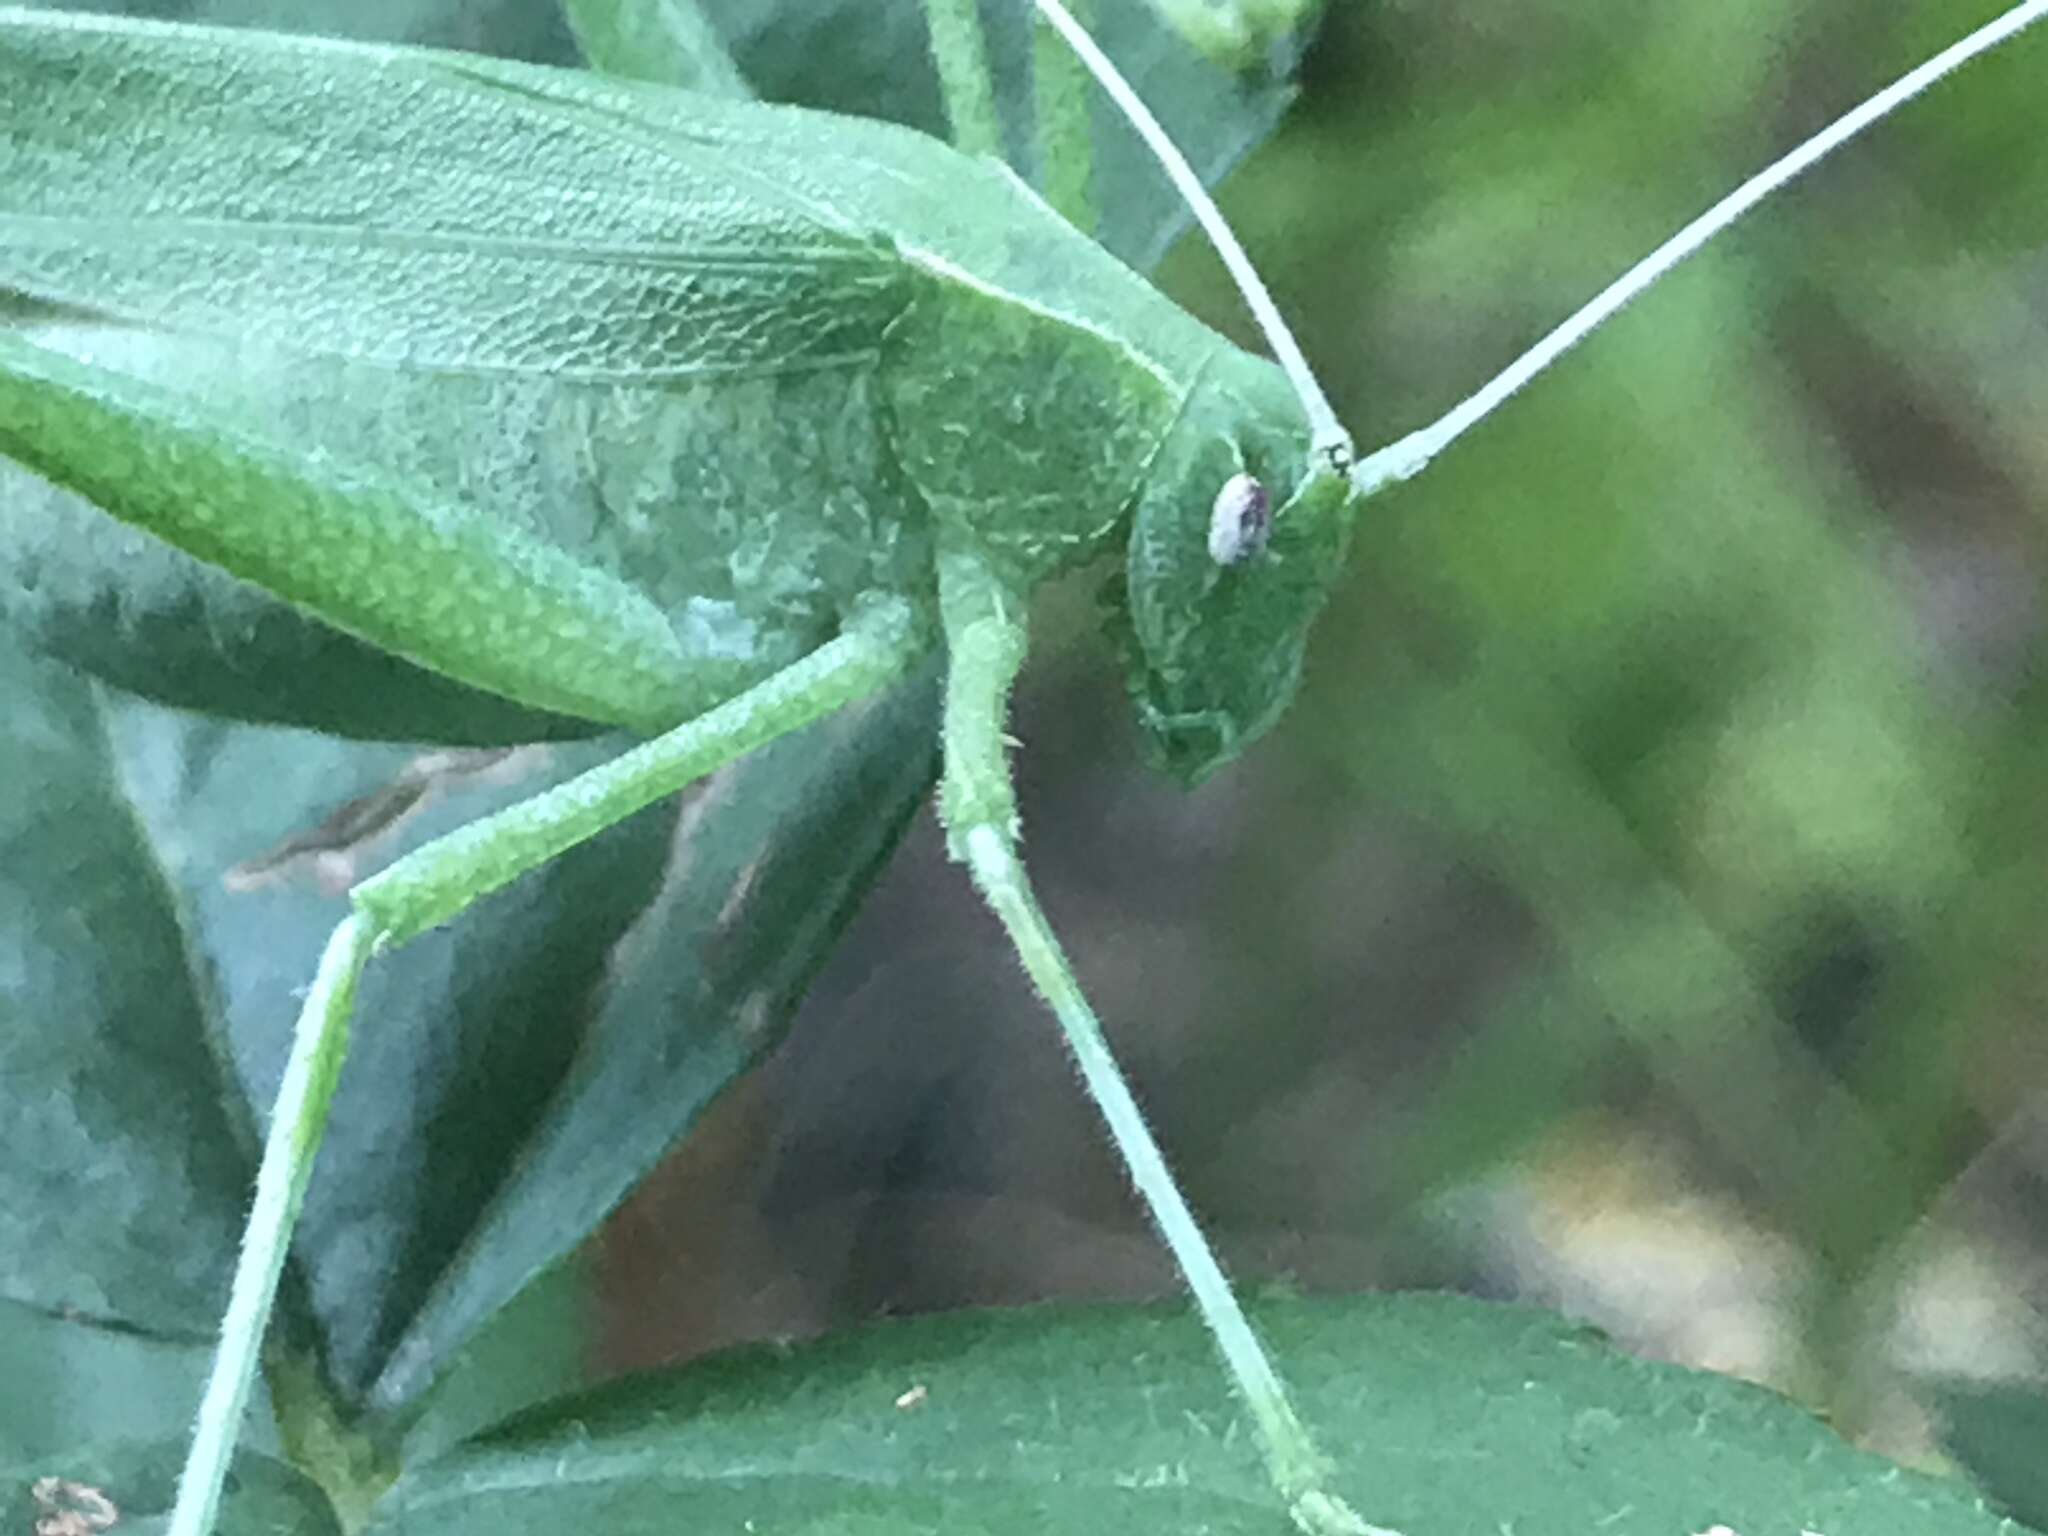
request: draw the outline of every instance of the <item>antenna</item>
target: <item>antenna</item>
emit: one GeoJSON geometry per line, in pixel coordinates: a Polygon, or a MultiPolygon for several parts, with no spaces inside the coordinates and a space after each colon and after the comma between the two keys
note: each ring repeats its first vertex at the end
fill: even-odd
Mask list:
{"type": "Polygon", "coordinates": [[[1619,277],[1502,372],[1433,425],[1414,432],[1359,462],[1352,473],[1355,488],[1363,495],[1417,474],[1444,448],[1500,406],[1584,338],[1765,199],[1845,143],[1957,69],[2048,16],[2048,0],[2026,0],[1907,73],[1732,191],[1619,277]]]}
{"type": "Polygon", "coordinates": [[[1035,0],[1040,12],[1060,34],[1147,144],[1195,216],[1239,288],[1281,367],[1287,374],[1309,420],[1313,449],[1341,471],[1351,469],[1352,440],[1337,418],[1299,346],[1234,233],[1188,161],[1116,66],[1059,0],[1035,0]]]}

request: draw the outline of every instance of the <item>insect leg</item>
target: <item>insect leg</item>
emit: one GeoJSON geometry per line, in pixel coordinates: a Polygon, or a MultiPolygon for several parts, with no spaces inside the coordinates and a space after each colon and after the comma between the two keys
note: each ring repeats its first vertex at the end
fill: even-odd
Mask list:
{"type": "Polygon", "coordinates": [[[1023,601],[975,551],[949,550],[939,557],[941,607],[949,655],[945,708],[943,805],[952,855],[964,864],[1005,929],[1034,985],[1058,1019],[1084,1083],[1098,1106],[1139,1195],[1181,1270],[1254,1420],[1267,1469],[1298,1527],[1311,1536],[1397,1536],[1362,1521],[1325,1486],[1329,1471],[1184,1198],[1028,881],[1017,847],[1018,821],[1003,729],[1009,694],[1027,648],[1023,601]]]}
{"type": "Polygon", "coordinates": [[[691,672],[676,635],[659,607],[626,582],[505,523],[426,496],[401,479],[269,437],[192,397],[66,356],[0,330],[0,453],[120,519],[382,648],[502,698],[646,731],[661,731],[711,700],[683,703],[691,672]]]}
{"type": "Polygon", "coordinates": [[[219,1343],[203,1396],[169,1527],[170,1536],[208,1536],[215,1521],[224,1479],[237,1441],[290,1240],[307,1188],[348,1043],[349,1021],[357,983],[375,940],[361,915],[350,916],[331,935],[298,1020],[259,1166],[255,1197],[237,1261],[219,1343]]]}
{"type": "Polygon", "coordinates": [[[401,943],[451,919],[476,900],[708,772],[896,679],[928,645],[927,624],[901,597],[876,600],[835,639],[725,703],[553,789],[454,831],[405,857],[352,890],[351,900],[374,927],[381,945],[401,943]]]}
{"type": "Polygon", "coordinates": [[[927,645],[927,626],[908,601],[886,597],[873,602],[834,640],[718,707],[559,786],[431,842],[351,890],[352,913],[332,934],[301,1014],[258,1171],[257,1192],[234,1275],[227,1312],[169,1529],[171,1536],[208,1536],[242,1420],[288,1246],[312,1170],[346,1049],[355,984],[369,956],[453,919],[471,903],[695,779],[897,678],[927,645]]]}

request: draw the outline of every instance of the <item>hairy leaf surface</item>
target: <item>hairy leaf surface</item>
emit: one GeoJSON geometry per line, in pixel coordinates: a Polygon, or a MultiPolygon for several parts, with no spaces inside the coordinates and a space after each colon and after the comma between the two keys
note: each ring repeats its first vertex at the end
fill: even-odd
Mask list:
{"type": "MultiPolygon", "coordinates": [[[[744,1528],[761,1536],[899,1530],[1208,1532],[1268,1536],[1284,1526],[1239,1404],[1230,1397],[1201,1326],[1178,1309],[1049,1309],[895,1322],[797,1349],[748,1349],[539,1407],[411,1472],[388,1494],[371,1528],[376,1534],[744,1528]]],[[[2024,1536],[1964,1486],[1914,1474],[1849,1446],[1789,1400],[1729,1378],[1643,1362],[1615,1352],[1591,1331],[1547,1314],[1444,1296],[1386,1296],[1337,1301],[1264,1301],[1253,1314],[1289,1370],[1301,1409],[1339,1465],[1336,1488],[1371,1519],[1414,1536],[1510,1530],[1520,1536],[1577,1536],[1605,1528],[1655,1536],[1723,1531],[1745,1536],[2024,1536]]]]}

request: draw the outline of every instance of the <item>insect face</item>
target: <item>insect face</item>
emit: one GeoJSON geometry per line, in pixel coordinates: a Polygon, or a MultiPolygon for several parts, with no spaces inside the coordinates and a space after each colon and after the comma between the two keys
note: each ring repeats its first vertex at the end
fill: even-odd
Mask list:
{"type": "Polygon", "coordinates": [[[1341,572],[1354,498],[1348,481],[1311,452],[1309,428],[1291,390],[1273,366],[1241,353],[1220,359],[1205,373],[1156,459],[1135,508],[1122,588],[1128,619],[1124,640],[1131,692],[1151,756],[1188,782],[1199,780],[1235,756],[1273,724],[1294,692],[1309,629],[1341,572]]]}

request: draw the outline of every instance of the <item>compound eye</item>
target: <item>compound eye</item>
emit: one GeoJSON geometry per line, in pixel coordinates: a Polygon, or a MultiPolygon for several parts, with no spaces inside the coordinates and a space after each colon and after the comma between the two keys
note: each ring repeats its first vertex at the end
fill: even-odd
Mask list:
{"type": "Polygon", "coordinates": [[[1208,536],[1208,551],[1214,563],[1224,567],[1235,566],[1256,556],[1266,545],[1273,524],[1270,495],[1258,479],[1246,473],[1238,473],[1225,482],[1213,504],[1208,536]]]}

